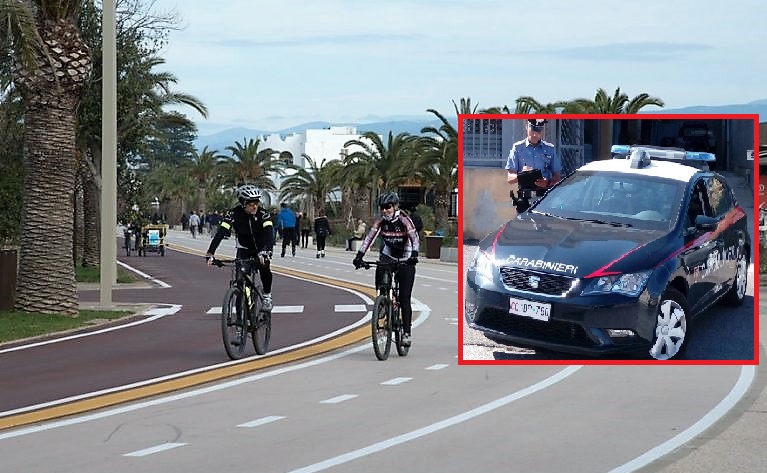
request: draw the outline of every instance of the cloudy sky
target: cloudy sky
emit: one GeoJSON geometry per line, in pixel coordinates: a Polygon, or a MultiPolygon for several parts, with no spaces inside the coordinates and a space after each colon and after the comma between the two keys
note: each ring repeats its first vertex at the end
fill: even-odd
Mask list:
{"type": "Polygon", "coordinates": [[[732,0],[725,2],[702,2],[698,0],[561,0],[517,1],[401,0],[375,1],[363,0],[283,1],[225,0],[155,0],[154,11],[177,11],[183,30],[172,32],[164,54],[167,69],[180,79],[176,89],[197,96],[210,108],[207,121],[189,112],[203,135],[235,126],[276,130],[319,119],[336,123],[376,121],[388,117],[425,116],[429,107],[453,115],[452,100],[468,97],[481,108],[513,104],[518,96],[529,95],[544,103],[563,99],[592,98],[598,87],[612,93],[618,86],[631,97],[644,92],[664,99],[667,109],[687,106],[738,104],[767,98],[767,61],[762,60],[767,37],[764,27],[767,5],[763,0],[732,0]]]}

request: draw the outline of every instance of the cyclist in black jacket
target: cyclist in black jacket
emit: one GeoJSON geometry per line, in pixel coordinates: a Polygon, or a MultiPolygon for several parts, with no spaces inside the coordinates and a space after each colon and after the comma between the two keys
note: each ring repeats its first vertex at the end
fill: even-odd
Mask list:
{"type": "Polygon", "coordinates": [[[274,237],[273,224],[269,212],[260,206],[261,192],[255,185],[243,185],[237,189],[237,194],[239,205],[231,209],[220,224],[217,232],[211,242],[206,255],[207,264],[211,265],[214,254],[222,240],[230,237],[233,230],[236,235],[237,258],[258,258],[258,268],[264,291],[264,310],[272,310],[272,300],[271,289],[273,276],[269,265],[274,243],[274,237]]]}
{"type": "MultiPolygon", "coordinates": [[[[380,195],[378,201],[381,214],[375,221],[370,230],[363,240],[359,250],[353,261],[355,268],[359,269],[363,264],[363,256],[380,234],[383,240],[383,247],[380,253],[379,260],[384,263],[397,261],[410,263],[400,267],[395,276],[399,281],[400,292],[398,296],[404,325],[403,345],[411,346],[411,334],[412,316],[411,297],[415,276],[415,266],[418,261],[419,240],[418,233],[411,219],[401,212],[399,208],[399,195],[394,192],[388,192],[380,195]]],[[[379,265],[376,269],[376,287],[378,287],[384,270],[379,265]]]]}

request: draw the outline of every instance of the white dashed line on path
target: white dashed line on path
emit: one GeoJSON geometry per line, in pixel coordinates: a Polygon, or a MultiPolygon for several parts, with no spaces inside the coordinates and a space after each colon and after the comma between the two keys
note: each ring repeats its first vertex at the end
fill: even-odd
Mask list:
{"type": "Polygon", "coordinates": [[[322,404],[335,404],[339,403],[358,397],[358,395],[354,394],[346,394],[344,395],[336,396],[336,397],[321,401],[319,402],[322,404]]]}
{"type": "Polygon", "coordinates": [[[364,304],[348,304],[346,305],[338,304],[334,306],[334,312],[367,312],[367,306],[364,304]]]}
{"type": "Polygon", "coordinates": [[[397,377],[399,378],[394,378],[387,381],[385,381],[379,384],[386,385],[396,385],[404,383],[412,380],[412,378],[408,377],[397,377]]]}
{"type": "Polygon", "coordinates": [[[187,445],[184,443],[166,443],[159,445],[125,454],[122,456],[131,457],[142,457],[187,445]]]}
{"type": "Polygon", "coordinates": [[[286,418],[283,416],[268,416],[262,418],[251,421],[241,424],[237,425],[237,427],[246,428],[251,428],[263,425],[280,420],[286,418]]]}

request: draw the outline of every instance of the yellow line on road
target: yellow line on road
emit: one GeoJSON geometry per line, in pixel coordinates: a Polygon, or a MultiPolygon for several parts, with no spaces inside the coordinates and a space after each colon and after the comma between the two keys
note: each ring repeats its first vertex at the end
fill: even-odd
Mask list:
{"type": "MultiPolygon", "coordinates": [[[[155,383],[58,405],[0,418],[0,430],[53,420],[59,418],[83,413],[141,399],[186,389],[267,368],[315,356],[363,341],[370,336],[370,328],[365,325],[320,343],[234,365],[216,368],[205,371],[155,383]]],[[[374,297],[375,289],[350,282],[340,281],[295,270],[281,268],[275,272],[355,290],[374,297]]],[[[188,248],[183,249],[188,251],[197,252],[188,248]]]]}

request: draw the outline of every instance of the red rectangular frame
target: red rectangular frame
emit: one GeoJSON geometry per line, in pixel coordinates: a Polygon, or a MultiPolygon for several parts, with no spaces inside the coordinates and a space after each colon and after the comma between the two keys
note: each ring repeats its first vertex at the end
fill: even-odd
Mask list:
{"type": "MultiPolygon", "coordinates": [[[[458,196],[462,200],[463,174],[463,119],[499,119],[503,120],[541,118],[553,120],[572,119],[598,120],[603,119],[623,120],[630,119],[688,119],[753,120],[754,132],[753,195],[753,206],[754,210],[752,236],[756,244],[752,251],[754,306],[754,322],[753,359],[747,360],[669,360],[665,361],[645,360],[604,360],[600,359],[560,360],[466,360],[463,355],[463,334],[464,324],[463,307],[464,285],[463,238],[463,218],[458,218],[458,343],[458,365],[465,365],[681,365],[759,365],[759,224],[758,211],[760,202],[759,195],[759,114],[754,114],[458,114],[458,196]]],[[[460,213],[464,210],[461,202],[460,213]]]]}

